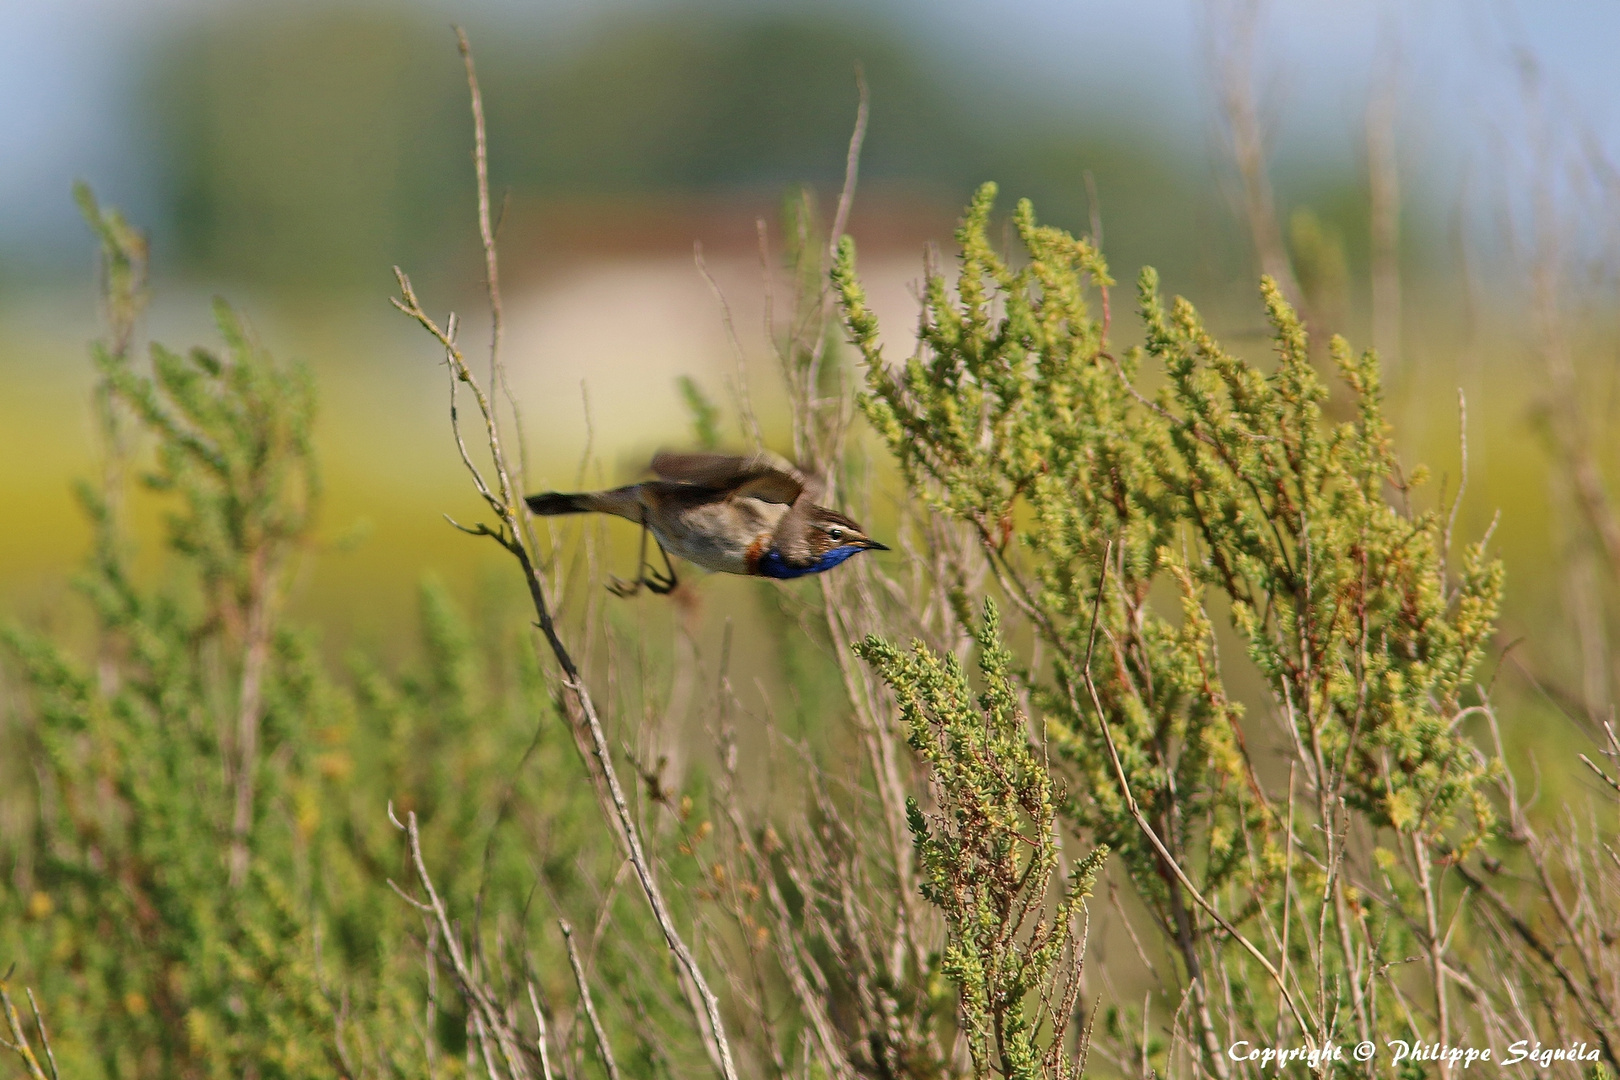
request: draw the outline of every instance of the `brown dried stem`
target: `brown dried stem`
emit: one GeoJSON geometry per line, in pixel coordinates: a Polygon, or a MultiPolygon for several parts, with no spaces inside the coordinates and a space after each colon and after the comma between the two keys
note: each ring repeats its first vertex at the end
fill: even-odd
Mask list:
{"type": "MultiPolygon", "coordinates": [[[[421,888],[428,898],[427,904],[412,898],[390,879],[388,885],[407,903],[432,918],[462,994],[467,1003],[487,1061],[489,1054],[487,1040],[493,1037],[514,1080],[527,1080],[531,1075],[527,1061],[521,1050],[521,1039],[508,1021],[504,1010],[492,990],[475,972],[428,872],[423,857],[415,811],[408,812],[403,824],[395,817],[391,803],[388,809],[390,821],[406,832],[411,862],[421,888]]],[[[490,1075],[493,1080],[498,1076],[491,1065],[490,1075]]]]}
{"type": "Polygon", "coordinates": [[[49,1067],[48,1075],[28,1039],[19,1015],[6,989],[4,979],[0,979],[0,1004],[3,1008],[12,1039],[0,1038],[0,1044],[16,1053],[22,1060],[32,1080],[59,1080],[57,1067],[43,1020],[30,990],[26,991],[34,1013],[35,1020],[49,1067]]]}
{"type": "MultiPolygon", "coordinates": [[[[657,923],[683,974],[683,990],[689,982],[688,1000],[713,1052],[714,1064],[725,1080],[738,1080],[717,999],[676,926],[641,840],[640,832],[624,795],[595,703],[572,656],[556,630],[528,534],[527,519],[505,449],[500,420],[489,397],[474,376],[455,338],[455,319],[453,314],[442,328],[422,308],[406,274],[394,268],[401,296],[392,300],[395,307],[422,326],[444,349],[451,376],[451,427],[460,455],[478,492],[500,521],[494,529],[482,523],[462,531],[491,537],[519,561],[530,595],[538,625],[563,676],[564,704],[577,739],[593,759],[607,793],[604,810],[624,846],[657,923]],[[495,475],[494,486],[473,460],[463,438],[455,402],[457,390],[465,383],[477,403],[495,475]]],[[[480,203],[487,213],[487,173],[479,172],[480,203]]],[[[481,106],[475,113],[479,146],[484,144],[481,106]]],[[[486,251],[494,250],[493,233],[485,233],[486,251]]],[[[491,369],[500,380],[497,358],[492,356],[491,369]]]]}
{"type": "MultiPolygon", "coordinates": [[[[1400,348],[1402,291],[1399,258],[1400,189],[1395,134],[1395,121],[1398,109],[1397,88],[1392,70],[1376,80],[1377,88],[1369,105],[1366,124],[1371,242],[1371,265],[1372,335],[1374,346],[1387,368],[1397,362],[1400,348]]],[[[1395,50],[1391,47],[1384,50],[1384,55],[1393,56],[1395,50]]]]}
{"type": "Polygon", "coordinates": [[[1255,44],[1262,0],[1232,0],[1230,12],[1210,12],[1211,19],[1222,19],[1230,29],[1228,39],[1212,41],[1225,131],[1241,183],[1244,213],[1263,273],[1272,276],[1296,310],[1303,310],[1303,298],[1276,214],[1275,201],[1266,164],[1266,145],[1253,83],[1255,44]]]}
{"type": "Polygon", "coordinates": [[[591,995],[587,978],[574,944],[572,926],[564,919],[559,919],[558,923],[563,935],[571,967],[574,974],[581,1002],[599,1049],[609,1080],[620,1080],[620,1073],[604,1030],[601,1024],[591,995]]]}
{"type": "MultiPolygon", "coordinates": [[[[1235,928],[1202,893],[1180,865],[1141,810],[1129,783],[1092,673],[1092,663],[1102,594],[1111,561],[1112,542],[1102,562],[1102,575],[1094,602],[1089,639],[1082,675],[1103,735],[1111,766],[1130,814],[1165,866],[1197,904],[1227,935],[1253,957],[1273,980],[1309,1047],[1315,1049],[1318,1022],[1308,1015],[1308,1007],[1296,1000],[1281,972],[1257,946],[1235,928]]],[[[1205,1019],[1203,1026],[1207,1055],[1219,1075],[1224,1075],[1225,1056],[1216,1042],[1212,1025],[1205,1019]]],[[[1081,713],[1078,702],[1071,702],[1077,713],[1081,713]]]]}

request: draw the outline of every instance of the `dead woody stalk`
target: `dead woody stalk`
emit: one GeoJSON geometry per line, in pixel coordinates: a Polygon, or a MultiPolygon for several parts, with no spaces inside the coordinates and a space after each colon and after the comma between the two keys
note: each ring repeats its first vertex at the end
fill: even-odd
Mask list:
{"type": "MultiPolygon", "coordinates": [[[[443,902],[434,886],[423,859],[416,815],[409,811],[404,824],[399,821],[390,805],[388,811],[391,822],[406,832],[410,859],[420,886],[428,899],[425,903],[412,898],[391,881],[390,885],[401,898],[433,921],[428,940],[442,943],[461,993],[472,1015],[472,1026],[477,1036],[490,1080],[497,1080],[501,1074],[495,1065],[490,1043],[494,1043],[511,1080],[531,1080],[530,1058],[517,1031],[489,986],[474,970],[443,902]]],[[[544,1031],[542,1027],[539,1057],[545,1063],[544,1031]]]]}
{"type": "MultiPolygon", "coordinates": [[[[457,341],[457,318],[452,314],[442,327],[422,309],[407,274],[395,267],[401,297],[392,300],[396,307],[423,327],[444,350],[451,377],[451,424],[457,447],[476,489],[497,519],[497,525],[455,526],[470,534],[491,537],[517,559],[527,584],[539,627],[562,676],[562,704],[577,742],[588,761],[594,761],[593,780],[598,799],[632,866],[653,915],[683,975],[682,984],[717,1071],[725,1080],[739,1080],[717,1000],[695,957],[675,925],[622,788],[595,702],[570,652],[556,630],[541,579],[518,483],[522,475],[512,467],[502,423],[490,396],[504,389],[498,334],[492,337],[490,351],[491,384],[487,391],[474,376],[457,341]],[[456,398],[463,385],[474,396],[491,460],[491,473],[474,462],[461,428],[456,398]]],[[[490,220],[485,131],[476,75],[465,39],[460,33],[474,108],[480,230],[486,256],[486,283],[493,321],[498,327],[501,309],[496,242],[490,220]]]]}
{"type": "Polygon", "coordinates": [[[3,1010],[10,1039],[0,1037],[0,1045],[18,1055],[32,1080],[59,1080],[58,1068],[45,1023],[31,989],[25,990],[32,1012],[44,1057],[43,1064],[28,1037],[22,1020],[5,984],[10,975],[9,970],[5,976],[0,978],[0,1006],[3,1010]]]}

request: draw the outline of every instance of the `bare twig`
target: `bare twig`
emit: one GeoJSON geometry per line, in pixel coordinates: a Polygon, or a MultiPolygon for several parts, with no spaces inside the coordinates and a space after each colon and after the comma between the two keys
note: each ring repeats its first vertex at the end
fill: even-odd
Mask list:
{"type": "Polygon", "coordinates": [[[32,1080],[57,1080],[54,1059],[51,1063],[51,1073],[47,1075],[29,1042],[16,1009],[4,985],[4,981],[0,979],[0,1005],[4,1009],[6,1021],[11,1034],[11,1040],[0,1038],[0,1044],[11,1050],[21,1058],[32,1080]]]}
{"type": "Polygon", "coordinates": [[[1221,19],[1229,29],[1229,39],[1212,41],[1221,102],[1230,152],[1239,174],[1246,219],[1262,272],[1273,277],[1296,310],[1304,310],[1303,298],[1276,215],[1275,202],[1266,163],[1266,147],[1253,83],[1255,44],[1262,0],[1230,0],[1229,6],[1235,10],[1208,13],[1212,23],[1221,19]]]}
{"type": "Polygon", "coordinates": [[[1441,566],[1441,588],[1446,589],[1446,577],[1453,534],[1458,512],[1467,488],[1469,473],[1468,422],[1467,403],[1464,391],[1459,386],[1458,395],[1460,462],[1459,486],[1447,514],[1445,529],[1442,534],[1439,555],[1441,566]]]}
{"type": "Polygon", "coordinates": [[[1607,785],[1620,793],[1620,781],[1606,772],[1582,752],[1578,757],[1585,765],[1607,785]]]}
{"type": "MultiPolygon", "coordinates": [[[[480,236],[485,257],[485,281],[491,321],[489,359],[491,393],[498,391],[506,400],[514,429],[518,453],[514,471],[518,489],[523,491],[528,471],[528,455],[522,413],[517,404],[501,354],[504,320],[496,236],[507,206],[503,200],[501,216],[492,222],[486,130],[482,96],[469,43],[463,28],[454,27],[466,71],[474,128],[474,155],[480,236]]],[[[531,517],[523,514],[521,521],[531,548],[538,546],[531,517]]]]}
{"type": "Polygon", "coordinates": [[[485,259],[486,288],[491,313],[490,382],[492,387],[500,387],[499,356],[503,326],[497,251],[491,219],[488,175],[487,142],[482,98],[468,38],[460,26],[454,28],[466,72],[475,132],[474,160],[477,181],[478,221],[485,259]]]}
{"type": "MultiPolygon", "coordinates": [[[[1118,752],[1101,698],[1092,675],[1092,660],[1098,622],[1097,618],[1113,546],[1111,541],[1102,563],[1103,570],[1094,602],[1089,640],[1082,675],[1103,735],[1111,766],[1130,813],[1143,834],[1165,865],[1194,900],[1226,934],[1252,956],[1275,982],[1309,1047],[1314,1048],[1318,1026],[1314,1018],[1309,1016],[1308,1007],[1297,1001],[1277,968],[1263,952],[1233,926],[1198,889],[1148,821],[1136,800],[1118,752]]],[[[1213,1047],[1216,1066],[1223,1064],[1218,1047],[1213,1047]]],[[[1206,1044],[1213,1033],[1206,1030],[1206,1044]]],[[[1071,703],[1080,714],[1079,702],[1071,703]]]]}
{"type": "Polygon", "coordinates": [[[47,1028],[31,988],[25,986],[25,993],[29,1001],[44,1050],[52,1080],[59,1080],[59,1075],[53,1049],[51,1045],[47,1028]]]}
{"type": "Polygon", "coordinates": [[[563,934],[569,959],[576,981],[581,1002],[591,1027],[610,1080],[620,1080],[620,1074],[609,1043],[600,1022],[590,991],[588,982],[573,941],[572,926],[564,919],[559,919],[559,926],[563,934]]]}
{"type": "Polygon", "coordinates": [[[527,990],[537,1027],[536,1043],[541,1062],[543,1080],[553,1080],[553,1073],[548,1049],[549,1033],[548,1025],[538,999],[537,990],[531,978],[527,983],[527,990]]]}
{"type": "Polygon", "coordinates": [[[494,1062],[490,1049],[488,1036],[485,1030],[484,1020],[480,1014],[474,1012],[471,1018],[481,1054],[483,1059],[488,1080],[503,1080],[494,1062]]]}
{"type": "MultiPolygon", "coordinates": [[[[427,998],[424,1008],[424,1028],[423,1032],[424,1052],[430,1080],[436,1080],[438,1047],[436,1033],[438,972],[437,949],[439,928],[436,922],[429,925],[428,938],[424,959],[427,977],[427,998]]],[[[416,901],[406,899],[415,906],[416,901]]]]}
{"type": "Polygon", "coordinates": [[[513,421],[518,427],[520,477],[527,470],[526,447],[521,428],[521,418],[500,356],[504,326],[495,225],[492,221],[485,119],[481,92],[468,39],[463,29],[458,26],[455,31],[466,71],[475,134],[474,157],[477,187],[479,229],[484,253],[486,287],[491,319],[490,344],[490,386],[504,394],[512,410],[513,421]]]}
{"type": "MultiPolygon", "coordinates": [[[[423,327],[444,348],[452,387],[451,423],[458,450],[476,488],[499,520],[497,528],[479,524],[470,531],[490,536],[518,560],[529,590],[538,625],[561,672],[566,710],[580,746],[592,757],[608,794],[603,809],[627,851],[654,917],[692,990],[688,1001],[716,1051],[714,1064],[725,1080],[738,1080],[718,1003],[694,956],[674,924],[618,778],[596,705],[572,656],[556,630],[532,547],[535,541],[523,524],[527,519],[504,446],[501,423],[491,399],[477,381],[455,339],[453,315],[443,328],[422,308],[406,274],[394,268],[401,294],[392,304],[423,327]],[[455,391],[465,383],[477,402],[496,480],[492,486],[466,449],[455,405],[455,391]]],[[[487,189],[481,194],[482,216],[487,218],[487,189]]],[[[501,378],[496,357],[492,355],[491,368],[497,380],[501,378]]],[[[493,233],[486,233],[486,251],[494,251],[493,233]]],[[[475,114],[475,123],[481,116],[481,106],[475,114]]]]}
{"type": "Polygon", "coordinates": [[[252,824],[262,705],[262,692],[265,669],[269,659],[273,619],[270,580],[272,573],[266,553],[260,551],[250,572],[250,594],[246,614],[246,636],[238,701],[235,773],[236,782],[228,879],[234,889],[245,882],[251,858],[248,842],[252,824]]]}
{"type": "MultiPolygon", "coordinates": [[[[857,182],[859,161],[867,126],[869,109],[869,95],[861,66],[856,64],[855,75],[859,98],[856,121],[847,151],[845,175],[828,243],[826,258],[830,260],[836,256],[837,249],[846,229],[857,182]]],[[[826,327],[832,316],[835,296],[826,275],[825,263],[820,276],[822,283],[819,319],[804,376],[803,392],[806,404],[812,406],[816,403],[822,363],[828,338],[826,327]]],[[[819,455],[814,463],[818,468],[827,469],[831,463],[819,455]]],[[[838,430],[840,435],[845,424],[840,424],[838,430]]]]}
{"type": "MultiPolygon", "coordinates": [[[[390,820],[407,834],[409,855],[420,885],[428,898],[426,903],[412,899],[390,880],[389,886],[411,905],[434,919],[458,984],[471,1012],[480,1038],[493,1037],[514,1078],[528,1078],[529,1070],[520,1048],[521,1043],[494,994],[473,969],[448,915],[447,909],[433,884],[424,862],[415,811],[408,812],[405,823],[400,823],[390,803],[388,810],[390,820]]],[[[491,1078],[497,1076],[491,1068],[491,1078]]]]}
{"type": "Polygon", "coordinates": [[[828,258],[836,257],[839,243],[846,229],[855,191],[860,157],[869,118],[869,94],[862,67],[858,62],[854,70],[859,99],[856,121],[848,147],[844,180],[828,243],[828,258]]]}
{"type": "MultiPolygon", "coordinates": [[[[1094,249],[1103,250],[1103,225],[1100,201],[1094,174],[1091,169],[1083,170],[1083,175],[1088,203],[1088,211],[1089,239],[1094,249]]],[[[1106,340],[1107,335],[1105,327],[1102,337],[1106,340]]]]}
{"type": "MultiPolygon", "coordinates": [[[[735,388],[745,429],[750,435],[754,450],[763,449],[764,441],[752,403],[747,372],[747,356],[736,331],[735,323],[729,301],[708,267],[703,255],[701,241],[694,242],[694,264],[721,306],[722,318],[728,341],[732,348],[736,374],[735,388]]],[[[763,222],[760,222],[760,243],[763,248],[765,242],[763,222]]]]}
{"type": "Polygon", "coordinates": [[[1395,125],[1398,112],[1398,77],[1399,53],[1391,28],[1386,24],[1381,35],[1381,70],[1374,78],[1374,87],[1366,118],[1366,130],[1371,244],[1372,341],[1386,367],[1395,364],[1399,357],[1401,322],[1401,283],[1399,257],[1400,194],[1395,125]]]}

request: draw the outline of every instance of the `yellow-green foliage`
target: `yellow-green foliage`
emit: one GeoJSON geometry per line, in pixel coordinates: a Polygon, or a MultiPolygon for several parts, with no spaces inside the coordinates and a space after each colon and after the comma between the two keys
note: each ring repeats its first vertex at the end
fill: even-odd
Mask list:
{"type": "Polygon", "coordinates": [[[921,893],[943,914],[947,934],[939,970],[958,986],[959,1017],[977,1077],[1002,1076],[1008,1080],[1065,1079],[1079,1075],[1084,1055],[1071,1053],[1063,1035],[1076,1006],[1080,957],[1078,921],[1107,849],[1099,849],[1073,868],[1063,889],[1049,896],[1059,862],[1053,777],[1033,752],[1010,669],[1012,658],[1001,640],[996,608],[987,602],[978,641],[984,690],[975,696],[954,656],[938,656],[918,641],[908,654],[873,636],[856,648],[896,692],[908,743],[927,764],[936,810],[925,812],[914,797],[908,804],[908,817],[922,872],[921,893]]]}
{"type": "MultiPolygon", "coordinates": [[[[1236,917],[1280,909],[1285,792],[1260,783],[1246,744],[1244,711],[1225,689],[1233,658],[1219,656],[1217,624],[1235,632],[1260,676],[1319,823],[1348,805],[1363,830],[1396,832],[1461,854],[1488,832],[1493,818],[1481,786],[1494,767],[1459,730],[1467,685],[1493,628],[1503,573],[1476,543],[1448,577],[1446,516],[1412,512],[1380,409],[1377,360],[1334,338],[1331,352],[1350,398],[1346,421],[1325,415],[1328,391],[1309,361],[1304,327],[1270,280],[1261,283],[1277,361],[1268,372],[1223,350],[1184,299],[1165,309],[1153,270],[1143,271],[1137,292],[1146,345],[1116,357],[1092,306],[1112,282],[1100,254],[1086,241],[1038,224],[1027,200],[1011,216],[1022,257],[1010,263],[990,243],[993,184],[976,194],[957,235],[962,252],[956,281],[928,273],[916,352],[897,365],[883,355],[846,238],[833,273],[848,329],[866,362],[865,412],[916,492],[977,531],[1007,592],[1055,652],[1050,676],[1036,685],[1050,739],[1077,779],[1065,816],[1120,853],[1159,926],[1174,938],[1196,924],[1190,899],[1127,810],[1083,676],[1088,664],[1126,776],[1146,818],[1206,895],[1239,884],[1249,898],[1236,917]],[[1141,389],[1148,366],[1164,376],[1152,398],[1141,389]]],[[[1318,828],[1294,836],[1316,866],[1337,865],[1318,828]]],[[[1342,975],[1350,958],[1328,954],[1309,961],[1342,975]]],[[[1371,918],[1351,903],[1337,906],[1330,918],[1371,918]]],[[[1363,926],[1392,952],[1404,947],[1363,926]]]]}
{"type": "MultiPolygon", "coordinates": [[[[256,348],[228,306],[215,305],[225,349],[178,354],[154,345],[148,369],[130,343],[141,300],[140,236],[84,196],[87,215],[103,241],[111,334],[95,351],[103,432],[112,463],[106,483],[81,490],[97,542],[80,584],[93,609],[96,651],[88,660],[47,633],[0,625],[0,660],[6,681],[7,810],[32,801],[32,811],[0,830],[0,976],[36,991],[64,1077],[301,1077],[425,1075],[432,1054],[440,1077],[462,1075],[466,1013],[446,973],[430,1028],[422,918],[387,888],[388,877],[411,880],[387,805],[416,812],[436,884],[455,912],[491,914],[467,932],[492,971],[535,962],[538,993],[566,1000],[574,991],[548,932],[560,910],[583,921],[596,918],[601,886],[618,868],[586,787],[555,782],[578,764],[572,744],[557,722],[521,617],[492,632],[475,632],[441,587],[422,588],[419,655],[402,673],[356,657],[344,672],[311,633],[289,624],[279,603],[309,543],[319,490],[309,444],[315,397],[307,377],[256,348]],[[162,571],[150,579],[134,572],[123,506],[131,497],[155,498],[170,511],[162,571]],[[153,462],[137,490],[122,482],[145,460],[153,462]],[[251,752],[242,732],[247,711],[257,720],[251,752]]],[[[645,952],[662,946],[635,914],[619,913],[614,940],[595,954],[595,979],[609,993],[631,980],[646,1030],[663,1030],[671,975],[643,970],[645,952]]]]}
{"type": "MultiPolygon", "coordinates": [[[[1184,300],[1165,305],[1151,269],[1139,279],[1143,347],[1116,355],[1108,341],[1110,275],[1098,250],[1016,209],[1017,262],[990,243],[994,187],[984,187],[963,220],[959,274],[928,273],[917,350],[901,366],[887,364],[845,240],[832,273],[847,328],[867,364],[862,407],[919,499],[977,533],[1017,628],[1040,638],[1043,663],[1019,672],[990,604],[978,632],[978,689],[948,654],[866,638],[859,651],[890,686],[929,792],[909,805],[915,865],[856,777],[847,816],[810,769],[815,811],[788,840],[732,803],[735,743],[714,801],[726,842],[644,767],[649,814],[676,831],[683,859],[667,865],[684,921],[697,903],[724,901],[738,933],[706,941],[706,963],[737,955],[726,1005],[750,1075],[798,1075],[798,1046],[837,1076],[1069,1078],[1082,1068],[1090,1018],[1077,995],[1081,907],[1108,849],[1136,890],[1173,1023],[1208,1066],[1223,1035],[1319,1041],[1436,1035],[1414,955],[1441,979],[1475,923],[1440,877],[1491,836],[1494,760],[1469,738],[1470,678],[1493,631],[1502,570],[1474,543],[1450,566],[1449,513],[1414,511],[1380,410],[1377,360],[1335,339],[1329,351],[1348,396],[1338,412],[1307,351],[1304,327],[1270,281],[1261,283],[1276,359],[1263,368],[1224,351],[1184,300]],[[916,881],[945,926],[938,954],[910,910],[916,881]],[[1059,832],[1096,849],[1063,877],[1059,832]],[[1264,687],[1247,712],[1227,689],[1241,679],[1264,687]],[[956,1025],[941,1002],[945,979],[957,989],[956,1025]],[[1289,768],[1257,768],[1257,742],[1289,768]]],[[[96,353],[108,476],[82,492],[97,541],[84,581],[97,637],[87,658],[45,633],[0,630],[9,697],[0,777],[27,790],[32,809],[0,817],[0,860],[15,889],[0,896],[0,962],[38,990],[66,1076],[196,1077],[463,1074],[468,1015],[442,966],[435,1013],[426,1011],[425,923],[385,883],[408,875],[385,805],[416,813],[432,874],[482,973],[506,1002],[571,1000],[572,980],[547,929],[559,913],[601,928],[590,971],[626,1076],[682,1076],[703,1069],[701,1043],[651,920],[613,880],[621,865],[517,614],[496,631],[473,631],[441,589],[423,589],[420,659],[401,672],[358,658],[343,672],[280,609],[314,524],[320,487],[309,438],[315,400],[307,377],[266,357],[223,303],[215,308],[224,350],[134,355],[144,249],[134,231],[84,198],[104,247],[110,336],[96,353]],[[123,505],[141,440],[152,449],[142,492],[171,511],[162,574],[134,574],[123,505]]],[[[789,672],[793,700],[815,720],[842,716],[841,690],[789,672]]],[[[554,1039],[570,1080],[594,1076],[578,1023],[554,1039]]],[[[700,443],[717,438],[716,412],[692,383],[685,388],[700,443]]],[[[787,371],[799,392],[832,383],[808,349],[787,371]]],[[[1172,1052],[1155,1043],[1129,1050],[1163,1070],[1172,1052]]],[[[1143,1029],[1112,1014],[1102,1030],[1143,1029]]]]}

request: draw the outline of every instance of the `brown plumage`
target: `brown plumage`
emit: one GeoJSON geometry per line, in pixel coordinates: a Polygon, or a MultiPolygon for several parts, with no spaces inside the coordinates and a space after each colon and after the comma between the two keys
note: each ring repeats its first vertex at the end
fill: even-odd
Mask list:
{"type": "Polygon", "coordinates": [[[889,550],[849,517],[814,502],[814,487],[795,466],[764,452],[746,457],[712,453],[659,453],[650,465],[658,479],[599,492],[535,494],[526,499],[531,511],[544,515],[593,512],[614,514],[639,523],[657,539],[669,570],[664,577],[648,577],[645,557],[636,581],[620,590],[628,594],[644,583],[654,592],[669,592],[676,580],[667,558],[671,553],[712,571],[790,579],[827,570],[862,550],[889,550]]]}

